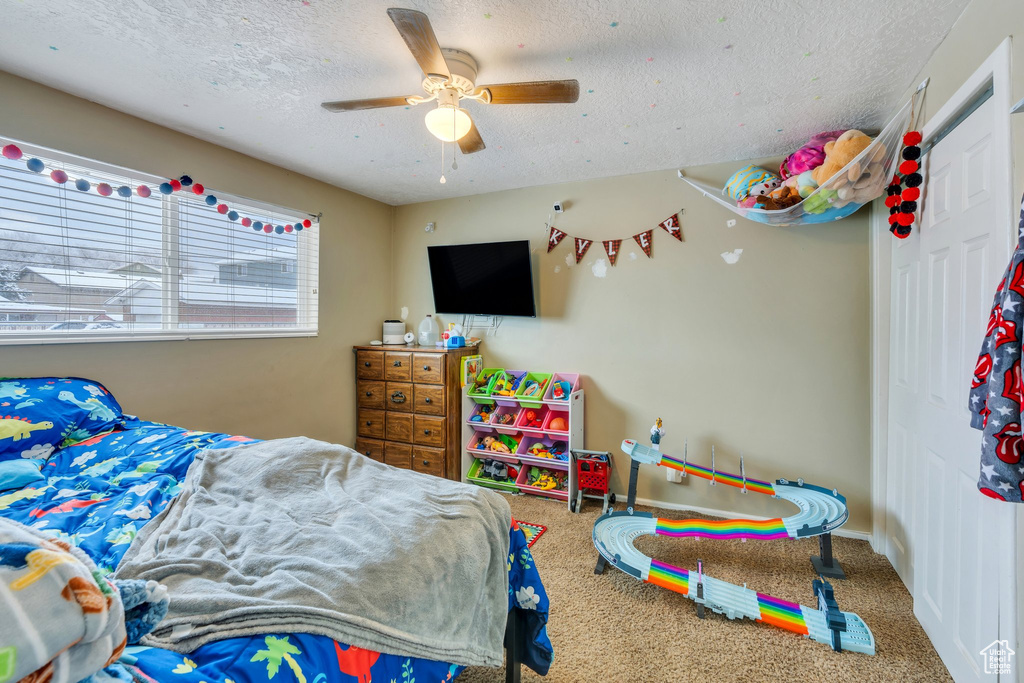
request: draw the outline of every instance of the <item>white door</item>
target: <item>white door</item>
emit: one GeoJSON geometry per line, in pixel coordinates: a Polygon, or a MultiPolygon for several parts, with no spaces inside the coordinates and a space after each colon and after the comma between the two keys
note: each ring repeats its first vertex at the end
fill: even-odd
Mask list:
{"type": "Polygon", "coordinates": [[[918,224],[908,240],[895,240],[892,249],[889,446],[887,466],[887,555],[913,594],[915,613],[956,681],[998,680],[984,673],[980,649],[1008,634],[1000,632],[1000,611],[1011,607],[1012,593],[1004,596],[1001,577],[1012,571],[1012,545],[998,536],[1014,513],[1013,506],[988,499],[977,490],[981,433],[971,428],[967,397],[995,288],[1010,255],[1006,207],[998,204],[992,183],[1005,182],[996,167],[993,137],[995,102],[990,98],[934,147],[924,159],[925,184],[918,224]]]}

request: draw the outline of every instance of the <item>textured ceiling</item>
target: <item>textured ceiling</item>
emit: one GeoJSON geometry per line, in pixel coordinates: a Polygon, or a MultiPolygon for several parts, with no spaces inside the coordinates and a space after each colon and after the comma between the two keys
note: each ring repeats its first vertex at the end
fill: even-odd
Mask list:
{"type": "MultiPolygon", "coordinates": [[[[969,0],[833,0],[779,0],[710,2],[706,0],[447,0],[441,3],[418,0],[92,0],[0,0],[0,69],[19,75],[392,204],[783,153],[821,129],[880,126],[900,96],[969,0]],[[441,144],[428,133],[422,121],[429,105],[335,114],[320,109],[320,101],[421,93],[419,69],[385,12],[388,6],[409,7],[427,12],[441,45],[470,51],[480,63],[479,84],[574,78],[580,81],[580,102],[572,105],[489,105],[467,101],[488,149],[459,159],[457,172],[446,168],[447,184],[440,184],[441,144]]],[[[446,145],[447,166],[451,165],[452,145],[446,145]]]]}

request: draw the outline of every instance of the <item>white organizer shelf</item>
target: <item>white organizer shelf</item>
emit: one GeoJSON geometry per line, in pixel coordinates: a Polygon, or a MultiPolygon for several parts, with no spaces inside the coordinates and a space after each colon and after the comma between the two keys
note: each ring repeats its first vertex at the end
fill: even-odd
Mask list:
{"type": "MultiPolygon", "coordinates": [[[[516,437],[520,442],[519,452],[538,438],[553,441],[565,441],[567,445],[566,454],[571,450],[584,448],[584,391],[578,388],[570,393],[567,400],[541,399],[493,396],[488,398],[472,397],[468,395],[468,390],[464,389],[462,399],[462,413],[465,417],[462,432],[462,482],[473,483],[468,476],[476,461],[482,459],[495,459],[510,464],[522,473],[525,467],[538,466],[553,470],[562,470],[568,473],[566,491],[543,491],[516,485],[519,493],[544,497],[564,502],[568,507],[570,492],[576,490],[576,472],[570,466],[570,461],[534,457],[520,453],[505,454],[474,448],[474,444],[483,436],[490,435],[497,437],[502,434],[516,437]],[[481,400],[495,401],[494,413],[515,411],[517,415],[516,423],[509,425],[475,422],[470,420],[476,413],[481,400]],[[543,413],[541,428],[519,425],[526,411],[531,409],[543,413]],[[555,415],[565,417],[567,421],[567,431],[558,431],[544,428],[555,415]]],[[[513,485],[498,485],[490,487],[500,491],[512,492],[513,485]]]]}

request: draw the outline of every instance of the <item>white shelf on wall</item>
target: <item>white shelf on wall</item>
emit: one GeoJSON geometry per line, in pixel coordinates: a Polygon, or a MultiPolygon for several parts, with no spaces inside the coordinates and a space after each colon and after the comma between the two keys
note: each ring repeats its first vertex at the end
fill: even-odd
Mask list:
{"type": "Polygon", "coordinates": [[[563,416],[567,422],[567,431],[559,431],[535,427],[497,424],[493,421],[485,423],[471,421],[482,401],[495,399],[471,398],[464,388],[462,398],[462,415],[466,417],[462,427],[462,460],[461,481],[485,486],[506,492],[540,496],[562,501],[569,506],[569,493],[576,490],[576,473],[570,466],[570,461],[532,457],[522,452],[506,454],[474,448],[473,444],[488,434],[499,438],[503,435],[516,439],[518,451],[524,451],[523,445],[537,439],[549,441],[566,441],[566,458],[571,450],[584,448],[584,392],[581,388],[570,393],[567,400],[517,399],[514,406],[506,405],[514,401],[511,397],[495,397],[506,404],[490,406],[497,412],[504,407],[503,413],[515,411],[518,423],[526,410],[544,411],[544,423],[548,422],[548,416],[563,416]],[[509,484],[491,482],[483,483],[478,479],[470,481],[469,476],[477,460],[493,459],[505,462],[521,472],[526,467],[538,466],[553,470],[562,470],[568,473],[566,490],[542,492],[509,484]]]}

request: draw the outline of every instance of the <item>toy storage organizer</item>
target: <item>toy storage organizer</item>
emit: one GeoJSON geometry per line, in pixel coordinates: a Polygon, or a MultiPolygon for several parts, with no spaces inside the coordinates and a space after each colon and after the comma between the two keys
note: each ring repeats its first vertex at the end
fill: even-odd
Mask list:
{"type": "Polygon", "coordinates": [[[463,444],[462,469],[464,481],[502,491],[540,496],[568,502],[570,491],[576,491],[576,471],[570,466],[569,449],[584,449],[584,393],[580,386],[580,375],[573,373],[551,373],[486,367],[481,373],[488,381],[475,387],[469,386],[463,391],[463,444]],[[565,481],[566,490],[551,490],[528,485],[527,479],[531,467],[538,467],[565,481]],[[506,464],[516,479],[506,482],[495,481],[481,474],[483,459],[492,459],[506,464]],[[509,453],[479,449],[478,445],[488,436],[498,440],[509,448],[509,453]],[[541,457],[530,451],[535,449],[564,448],[565,460],[541,457]],[[529,396],[525,393],[528,381],[544,382],[543,389],[529,396]],[[514,392],[508,390],[521,378],[514,392]]]}

